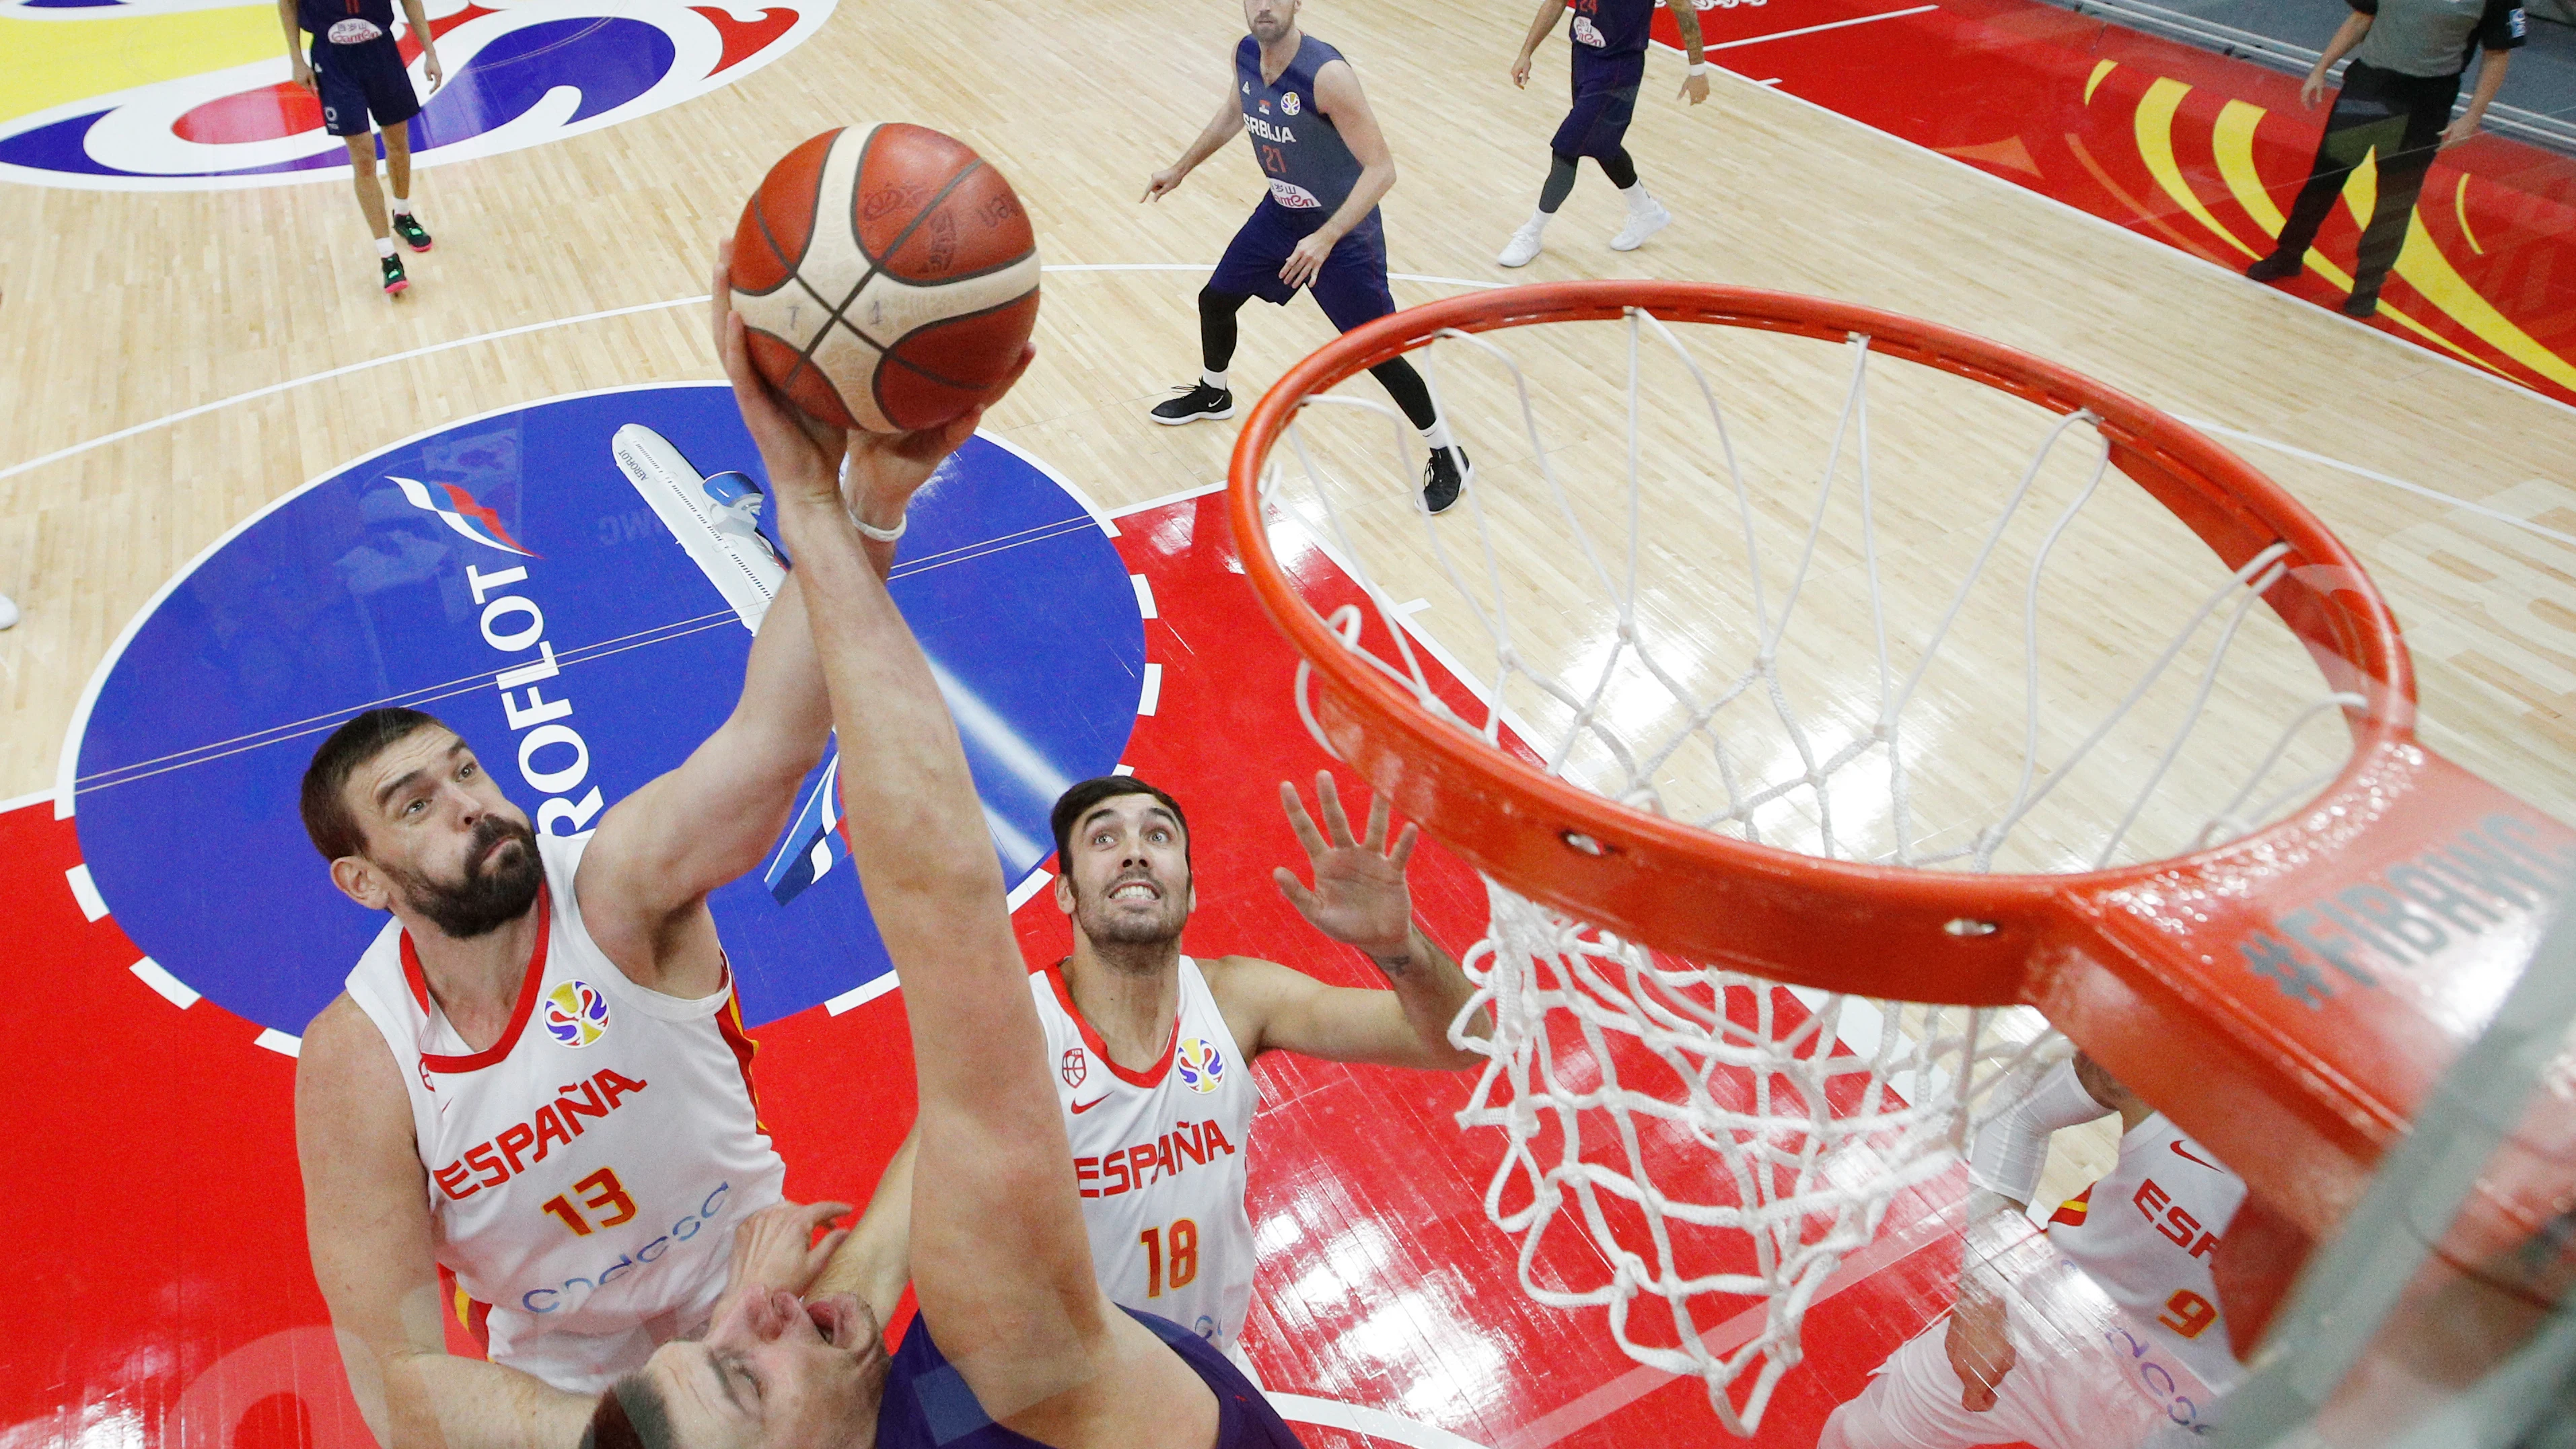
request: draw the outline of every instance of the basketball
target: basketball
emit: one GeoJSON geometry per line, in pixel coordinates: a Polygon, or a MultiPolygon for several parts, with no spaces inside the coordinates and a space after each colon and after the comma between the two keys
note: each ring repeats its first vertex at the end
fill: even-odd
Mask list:
{"type": "Polygon", "coordinates": [[[796,406],[826,425],[894,433],[942,425],[1000,396],[1032,331],[1038,307],[1040,266],[1030,222],[1008,180],[955,137],[912,123],[879,123],[831,130],[798,145],[771,168],[741,213],[729,275],[733,308],[745,319],[751,356],[765,378],[796,406]]]}

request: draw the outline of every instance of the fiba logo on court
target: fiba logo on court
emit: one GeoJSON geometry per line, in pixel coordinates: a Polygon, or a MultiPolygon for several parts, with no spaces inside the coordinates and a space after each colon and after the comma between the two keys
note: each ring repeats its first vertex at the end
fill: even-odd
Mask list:
{"type": "MultiPolygon", "coordinates": [[[[0,0],[0,47],[13,63],[0,71],[0,179],[89,189],[198,191],[346,177],[346,146],[327,132],[319,99],[294,83],[275,20],[260,15],[235,24],[208,24],[209,0],[0,0]],[[68,101],[59,79],[66,74],[102,76],[68,101]],[[84,62],[104,49],[132,58],[109,72],[84,62]]],[[[560,0],[494,7],[472,0],[427,0],[425,12],[446,80],[431,93],[419,38],[398,27],[401,53],[424,106],[410,130],[416,164],[426,167],[525,148],[647,115],[726,86],[802,43],[830,16],[838,0],[801,0],[759,8],[649,0],[560,0]]],[[[374,27],[352,18],[333,25],[332,40],[348,27],[374,27]]]]}
{"type": "Polygon", "coordinates": [[[1213,1044],[1201,1038],[1191,1037],[1181,1042],[1176,1053],[1175,1066],[1182,1082],[1195,1093],[1206,1094],[1216,1091],[1222,1084],[1226,1068],[1224,1057],[1213,1044]]]}
{"type": "Polygon", "coordinates": [[[1088,1070],[1087,1055],[1084,1049],[1078,1046],[1064,1052],[1061,1059],[1060,1077],[1068,1087],[1079,1087],[1087,1078],[1088,1070]]]}
{"type": "Polygon", "coordinates": [[[606,996],[586,982],[575,980],[558,986],[545,997],[543,1016],[545,1030],[556,1042],[576,1050],[592,1044],[605,1035],[611,1008],[606,996]]]}
{"type": "Polygon", "coordinates": [[[1284,94],[1281,99],[1281,109],[1287,115],[1293,117],[1300,113],[1301,103],[1299,96],[1296,92],[1291,91],[1284,94]]]}

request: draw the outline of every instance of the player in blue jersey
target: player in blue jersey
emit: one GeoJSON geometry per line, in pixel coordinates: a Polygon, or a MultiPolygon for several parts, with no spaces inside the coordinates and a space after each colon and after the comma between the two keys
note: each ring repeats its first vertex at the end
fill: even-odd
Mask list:
{"type": "MultiPolygon", "coordinates": [[[[1523,267],[1540,253],[1545,226],[1573,190],[1579,158],[1592,157],[1628,201],[1628,219],[1609,244],[1615,251],[1633,250],[1672,220],[1669,211],[1645,190],[1623,143],[1642,81],[1654,9],[1662,0],[1542,0],[1510,74],[1516,87],[1527,85],[1536,49],[1548,38],[1561,12],[1572,11],[1572,106],[1550,143],[1552,160],[1536,212],[1509,238],[1497,259],[1505,267],[1523,267]]],[[[1695,9],[1687,3],[1672,7],[1690,64],[1680,93],[1696,106],[1708,93],[1704,47],[1695,9]]]]}
{"type": "MultiPolygon", "coordinates": [[[[1236,48],[1233,80],[1214,117],[1173,166],[1155,174],[1143,199],[1158,200],[1240,132],[1248,131],[1270,192],[1232,241],[1198,298],[1203,358],[1202,378],[1150,412],[1156,422],[1175,425],[1231,417],[1235,410],[1226,371],[1237,342],[1237,312],[1253,295],[1282,306],[1306,286],[1338,330],[1346,331],[1394,311],[1379,202],[1396,182],[1395,165],[1352,68],[1336,49],[1303,33],[1296,23],[1298,0],[1243,0],[1249,34],[1236,48]]],[[[1370,369],[1422,436],[1429,453],[1422,495],[1429,512],[1440,513],[1454,504],[1466,479],[1468,457],[1450,435],[1419,372],[1399,356],[1370,369]]]]}
{"type": "MultiPolygon", "coordinates": [[[[414,215],[410,199],[410,120],[422,109],[392,31],[392,0],[277,0],[296,83],[320,99],[327,131],[347,144],[358,203],[374,234],[384,292],[392,296],[410,285],[392,239],[397,233],[414,252],[429,251],[433,240],[414,215]],[[392,199],[390,218],[376,172],[376,127],[381,128],[392,199]],[[306,32],[312,36],[309,62],[300,39],[306,32]]],[[[420,0],[402,0],[411,32],[421,45],[425,73],[433,94],[443,82],[443,70],[420,0]]]]}

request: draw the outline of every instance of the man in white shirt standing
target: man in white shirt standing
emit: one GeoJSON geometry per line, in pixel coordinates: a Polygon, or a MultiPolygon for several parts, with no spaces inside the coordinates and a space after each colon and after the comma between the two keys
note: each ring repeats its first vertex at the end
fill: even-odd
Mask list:
{"type": "Polygon", "coordinates": [[[1197,959],[1181,953],[1181,936],[1195,904],[1188,825],[1175,798],[1132,776],[1107,776],[1073,785],[1051,812],[1060,866],[1054,900],[1074,924],[1074,953],[1030,979],[1065,1116],[1096,1274],[1114,1302],[1177,1322],[1237,1357],[1254,1267],[1244,1168],[1258,1092],[1247,1068],[1262,1053],[1280,1049],[1334,1061],[1441,1070],[1479,1066],[1483,1058],[1450,1045],[1447,1032],[1474,990],[1455,961],[1413,922],[1404,871],[1418,835],[1410,823],[1389,843],[1389,801],[1375,797],[1364,831],[1355,839],[1329,773],[1317,775],[1321,830],[1292,784],[1281,785],[1283,806],[1310,859],[1311,887],[1283,867],[1273,876],[1291,903],[1325,937],[1360,950],[1385,977],[1385,989],[1335,988],[1279,963],[1243,955],[1197,959]]]}

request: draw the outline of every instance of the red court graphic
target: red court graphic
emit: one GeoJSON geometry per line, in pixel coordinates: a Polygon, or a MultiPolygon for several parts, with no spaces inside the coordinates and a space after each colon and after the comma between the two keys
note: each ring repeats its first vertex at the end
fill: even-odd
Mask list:
{"type": "MultiPolygon", "coordinates": [[[[2034,0],[1803,0],[1699,11],[1712,62],[2235,271],[2268,252],[2317,146],[2326,112],[2301,107],[2298,78],[2125,29],[2034,0]]],[[[2486,132],[2441,154],[2424,185],[2411,232],[2369,324],[2562,402],[2576,401],[2576,273],[2557,263],[2576,228],[2576,161],[2486,132]]],[[[2281,286],[2321,305],[2338,306],[2348,291],[2356,241],[2375,192],[2368,169],[2357,173],[2321,233],[2306,271],[2281,286]]],[[[1669,14],[1658,18],[1660,39],[1674,45],[1679,37],[1669,14]]]]}

